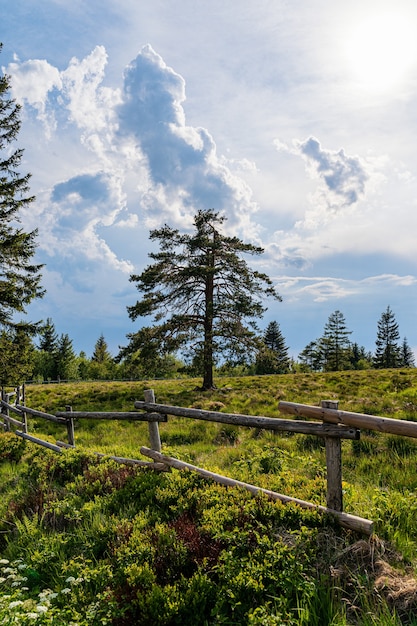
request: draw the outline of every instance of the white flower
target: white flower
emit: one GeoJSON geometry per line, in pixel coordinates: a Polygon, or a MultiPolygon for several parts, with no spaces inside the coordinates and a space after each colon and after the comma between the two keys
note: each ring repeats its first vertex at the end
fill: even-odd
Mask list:
{"type": "Polygon", "coordinates": [[[38,613],[30,612],[25,615],[30,619],[37,619],[38,617],[38,613]]]}
{"type": "Polygon", "coordinates": [[[39,613],[46,613],[48,611],[48,607],[44,605],[37,605],[36,607],[36,611],[39,613]]]}
{"type": "Polygon", "coordinates": [[[6,559],[0,559],[0,565],[8,565],[9,563],[10,562],[6,559]]]}
{"type": "Polygon", "coordinates": [[[15,608],[22,605],[23,603],[23,601],[19,600],[14,601],[10,602],[9,607],[11,609],[15,608]]]}
{"type": "Polygon", "coordinates": [[[62,594],[67,594],[71,593],[71,589],[67,587],[65,589],[64,587],[61,591],[62,594]]]}

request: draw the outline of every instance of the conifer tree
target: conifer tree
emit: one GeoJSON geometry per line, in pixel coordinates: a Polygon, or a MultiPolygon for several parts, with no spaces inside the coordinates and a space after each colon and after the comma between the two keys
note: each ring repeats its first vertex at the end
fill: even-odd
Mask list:
{"type": "Polygon", "coordinates": [[[395,315],[389,305],[384,313],[383,312],[378,322],[377,333],[375,358],[374,359],[374,366],[377,368],[397,368],[401,366],[401,358],[399,342],[400,338],[399,330],[399,326],[395,319],[395,315]]]}
{"type": "MultiPolygon", "coordinates": [[[[242,255],[261,255],[264,249],[245,243],[236,237],[228,237],[220,231],[224,218],[212,210],[199,210],[194,217],[194,233],[184,234],[166,225],[162,228],[151,231],[150,240],[159,242],[160,251],[149,255],[154,262],[139,275],[132,275],[131,279],[144,296],[134,306],[127,308],[133,321],[139,317],[153,315],[156,322],[161,322],[152,330],[161,350],[166,354],[182,348],[188,349],[188,354],[202,353],[203,375],[203,389],[213,388],[213,369],[216,355],[222,353],[239,363],[257,348],[257,322],[266,310],[263,304],[263,298],[268,295],[280,300],[268,275],[250,269],[242,255]]],[[[135,343],[135,337],[131,334],[130,339],[135,343]]]]}
{"type": "Polygon", "coordinates": [[[256,358],[255,369],[256,373],[261,374],[287,373],[289,371],[290,361],[288,355],[288,349],[278,323],[273,321],[268,324],[263,337],[263,345],[259,351],[256,358]]]}
{"type": "Polygon", "coordinates": [[[101,334],[98,339],[95,345],[93,354],[92,356],[92,360],[98,363],[102,363],[112,361],[112,357],[108,349],[108,346],[103,334],[101,334]]]}
{"type": "Polygon", "coordinates": [[[402,367],[413,368],[415,367],[415,360],[413,351],[409,345],[406,337],[404,337],[400,350],[400,359],[402,367]]]}
{"type": "Polygon", "coordinates": [[[337,310],[330,315],[324,329],[324,333],[320,341],[321,348],[324,356],[324,369],[327,371],[340,371],[349,367],[349,349],[350,343],[349,336],[352,332],[347,330],[346,322],[343,314],[337,310]]]}
{"type": "Polygon", "coordinates": [[[77,378],[77,371],[76,356],[73,349],[72,339],[71,341],[68,334],[62,334],[58,341],[56,365],[57,367],[57,380],[67,380],[77,378]]]}
{"type": "Polygon", "coordinates": [[[15,325],[15,314],[26,312],[26,307],[33,299],[44,295],[40,285],[41,276],[40,271],[42,266],[33,262],[36,246],[37,229],[28,233],[18,225],[21,218],[20,211],[29,206],[35,199],[29,192],[30,174],[22,175],[18,171],[23,153],[22,149],[12,149],[12,144],[17,138],[21,124],[19,116],[20,107],[10,96],[10,77],[1,73],[0,78],[0,327],[10,327],[15,325]]]}

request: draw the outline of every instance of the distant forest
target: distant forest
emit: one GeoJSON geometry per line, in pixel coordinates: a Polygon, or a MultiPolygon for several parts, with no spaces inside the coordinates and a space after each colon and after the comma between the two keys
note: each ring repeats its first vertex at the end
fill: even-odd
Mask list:
{"type": "MultiPolygon", "coordinates": [[[[202,366],[195,354],[149,354],[140,350],[129,352],[122,348],[117,355],[111,355],[105,338],[102,334],[98,337],[91,358],[83,350],[77,355],[73,348],[73,343],[68,334],[57,335],[52,319],[48,318],[40,328],[35,338],[29,335],[26,328],[3,330],[0,335],[1,385],[17,384],[23,380],[37,382],[76,380],[132,380],[148,378],[198,377],[202,375],[202,366]]],[[[287,374],[299,372],[320,372],[379,368],[415,368],[414,356],[406,338],[401,339],[394,313],[388,305],[377,324],[374,354],[349,339],[352,333],[347,327],[344,315],[338,310],[330,315],[324,327],[322,336],[310,342],[295,359],[289,357],[289,349],[277,321],[270,322],[263,333],[259,334],[257,350],[247,360],[225,361],[215,364],[215,375],[244,375],[287,374]]]]}

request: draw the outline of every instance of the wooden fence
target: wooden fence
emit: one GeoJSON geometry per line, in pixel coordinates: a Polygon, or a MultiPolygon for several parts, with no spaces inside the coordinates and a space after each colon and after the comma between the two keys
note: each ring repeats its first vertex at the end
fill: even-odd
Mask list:
{"type": "Polygon", "coordinates": [[[342,458],[341,439],[359,440],[360,436],[359,428],[417,438],[417,423],[408,421],[342,411],[338,410],[338,402],[323,400],[320,407],[280,401],[278,407],[281,412],[302,418],[298,420],[242,415],[165,405],[156,403],[153,390],[145,390],[144,401],[134,401],[135,411],[123,412],[87,412],[73,411],[69,405],[65,411],[49,414],[25,406],[24,389],[17,389],[13,392],[1,394],[1,426],[7,431],[15,427],[15,434],[34,443],[44,446],[60,453],[63,448],[75,448],[74,420],[93,419],[144,421],[148,423],[150,447],[141,446],[140,453],[153,461],[129,459],[114,456],[108,457],[120,462],[142,465],[162,470],[170,468],[187,469],[224,485],[241,487],[253,493],[265,493],[268,497],[285,502],[293,502],[304,508],[312,509],[335,516],[341,525],[369,535],[373,533],[373,522],[343,511],[342,484],[342,458]],[[324,438],[326,454],[327,491],[326,506],[317,505],[226,477],[162,454],[158,422],[168,422],[168,415],[280,432],[300,433],[324,438]],[[28,434],[28,415],[53,421],[66,426],[68,442],[58,441],[54,444],[28,434]],[[10,413],[19,416],[19,420],[11,417],[10,413]],[[310,418],[321,422],[305,421],[310,418]]]}

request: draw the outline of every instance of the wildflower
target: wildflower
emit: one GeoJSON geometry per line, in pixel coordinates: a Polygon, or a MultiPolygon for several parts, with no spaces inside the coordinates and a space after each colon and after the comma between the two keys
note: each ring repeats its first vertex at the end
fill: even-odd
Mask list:
{"type": "Polygon", "coordinates": [[[39,613],[46,613],[48,611],[48,607],[44,605],[37,605],[36,607],[36,611],[39,613]]]}
{"type": "Polygon", "coordinates": [[[72,576],[71,576],[67,578],[65,582],[69,583],[71,584],[75,582],[75,578],[72,576]]]}
{"type": "Polygon", "coordinates": [[[37,619],[38,617],[38,613],[30,612],[25,615],[30,619],[37,619]]]}
{"type": "Polygon", "coordinates": [[[6,559],[0,559],[0,565],[8,565],[9,563],[10,562],[6,559]]]}
{"type": "Polygon", "coordinates": [[[67,594],[71,593],[71,589],[67,587],[65,589],[64,587],[61,591],[62,594],[67,594]]]}
{"type": "Polygon", "coordinates": [[[9,609],[12,609],[22,605],[23,603],[24,602],[20,600],[16,600],[9,603],[9,609]]]}

